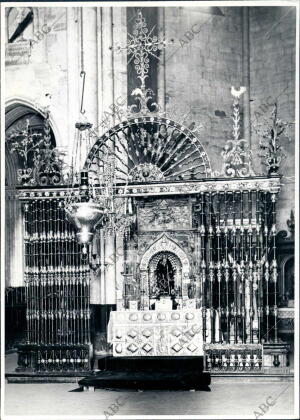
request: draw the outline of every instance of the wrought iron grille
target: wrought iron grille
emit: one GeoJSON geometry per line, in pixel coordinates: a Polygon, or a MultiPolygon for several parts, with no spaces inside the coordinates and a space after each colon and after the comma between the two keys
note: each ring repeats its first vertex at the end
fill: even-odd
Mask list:
{"type": "Polygon", "coordinates": [[[26,345],[33,346],[35,355],[33,359],[34,368],[52,370],[56,368],[70,370],[76,366],[87,365],[86,360],[90,343],[90,273],[87,261],[82,261],[81,246],[77,241],[74,228],[66,219],[63,200],[33,200],[24,205],[25,243],[25,283],[27,307],[26,315],[27,323],[27,334],[26,345]],[[75,351],[76,357],[71,356],[75,351]],[[55,358],[50,355],[55,353],[55,358]],[[84,354],[81,359],[80,353],[84,354]]]}

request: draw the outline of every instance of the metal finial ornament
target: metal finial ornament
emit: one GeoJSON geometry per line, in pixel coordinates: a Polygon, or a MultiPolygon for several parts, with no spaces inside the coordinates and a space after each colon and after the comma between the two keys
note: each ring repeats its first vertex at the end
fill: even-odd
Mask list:
{"type": "Polygon", "coordinates": [[[11,134],[7,136],[6,141],[11,154],[12,153],[16,152],[21,159],[22,164],[23,168],[17,170],[18,178],[19,183],[25,186],[29,185],[33,183],[32,179],[33,169],[28,167],[30,158],[33,156],[34,152],[39,146],[42,139],[42,134],[31,130],[30,119],[26,119],[25,125],[26,126],[18,130],[13,130],[11,134]]]}
{"type": "Polygon", "coordinates": [[[290,136],[285,132],[294,124],[291,122],[287,122],[282,120],[278,118],[278,107],[276,102],[273,108],[269,117],[264,117],[262,123],[258,123],[255,128],[260,137],[260,149],[264,152],[260,155],[263,159],[262,163],[267,166],[268,170],[268,175],[275,176],[279,175],[277,174],[283,159],[286,157],[281,142],[282,138],[287,138],[290,142],[290,136]]]}
{"type": "MultiPolygon", "coordinates": [[[[21,159],[22,168],[17,169],[17,179],[19,184],[25,186],[32,186],[59,185],[63,180],[62,172],[63,164],[61,157],[61,153],[53,147],[51,140],[50,116],[49,105],[41,111],[44,113],[43,129],[43,133],[34,130],[31,124],[30,119],[26,119],[25,126],[18,129],[14,129],[10,135],[6,139],[9,148],[11,153],[16,152],[21,159]]],[[[44,96],[50,96],[48,94],[44,96]]]]}
{"type": "MultiPolygon", "coordinates": [[[[127,110],[121,110],[117,107],[118,110],[116,114],[117,118],[122,122],[131,118],[135,118],[147,116],[162,118],[163,117],[175,121],[181,125],[185,125],[192,133],[196,133],[203,128],[203,124],[195,122],[191,119],[192,115],[191,111],[184,109],[179,109],[177,104],[169,105],[166,111],[155,102],[153,102],[154,93],[152,89],[146,86],[146,80],[149,76],[150,56],[160,60],[158,52],[166,48],[168,44],[173,42],[173,40],[167,41],[164,36],[159,36],[153,35],[154,25],[150,31],[147,27],[146,19],[143,16],[141,10],[139,10],[134,25],[133,34],[128,33],[129,40],[124,44],[116,44],[110,48],[117,53],[121,53],[125,51],[129,57],[128,64],[134,59],[135,68],[140,84],[132,90],[131,94],[139,104],[128,105],[127,110]]],[[[106,128],[110,128],[110,122],[107,117],[103,122],[106,128]]]]}
{"type": "Polygon", "coordinates": [[[242,87],[238,90],[231,86],[231,93],[234,98],[233,105],[233,139],[227,141],[222,152],[224,162],[223,167],[223,175],[227,177],[245,177],[255,175],[252,169],[251,154],[247,140],[238,138],[240,137],[240,110],[239,99],[246,90],[246,88],[242,87]]]}
{"type": "Polygon", "coordinates": [[[128,33],[129,39],[125,45],[116,44],[116,46],[112,48],[118,53],[122,52],[126,50],[129,57],[128,65],[133,59],[137,76],[141,83],[140,87],[135,88],[130,95],[137,97],[136,98],[139,102],[139,106],[135,105],[130,106],[128,110],[129,113],[139,114],[143,114],[143,115],[151,113],[150,108],[154,110],[152,112],[158,111],[159,107],[157,103],[149,103],[153,97],[154,93],[151,88],[146,88],[145,80],[148,78],[149,68],[149,55],[159,60],[158,51],[166,47],[167,43],[165,37],[161,36],[152,35],[155,28],[155,26],[149,31],[147,27],[146,21],[142,14],[141,10],[139,10],[135,22],[133,34],[128,33]]]}

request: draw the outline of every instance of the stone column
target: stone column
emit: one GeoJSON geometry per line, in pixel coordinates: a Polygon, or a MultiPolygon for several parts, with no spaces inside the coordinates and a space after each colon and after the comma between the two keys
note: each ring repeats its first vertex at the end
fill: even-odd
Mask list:
{"type": "Polygon", "coordinates": [[[115,267],[116,271],[116,295],[117,309],[119,310],[123,310],[124,308],[124,275],[123,277],[124,269],[124,237],[122,236],[117,236],[116,239],[116,263],[115,267]]]}
{"type": "Polygon", "coordinates": [[[243,122],[243,138],[249,142],[249,146],[251,149],[251,130],[250,107],[250,58],[249,27],[249,7],[243,7],[242,10],[243,15],[242,19],[243,25],[243,47],[242,51],[243,69],[243,84],[246,88],[246,92],[244,93],[243,100],[244,115],[243,122]]]}
{"type": "Polygon", "coordinates": [[[140,287],[141,297],[140,309],[143,310],[148,310],[149,308],[149,297],[148,278],[148,270],[145,270],[141,271],[141,283],[140,287]]]}
{"type": "Polygon", "coordinates": [[[19,287],[24,286],[24,281],[23,238],[23,219],[21,205],[20,201],[15,196],[15,190],[13,189],[10,191],[6,191],[6,197],[5,204],[6,208],[5,215],[5,287],[19,287]]]}
{"type": "Polygon", "coordinates": [[[98,116],[98,73],[97,50],[97,9],[94,7],[82,7],[83,21],[83,52],[84,68],[86,75],[84,98],[84,105],[85,115],[90,123],[96,124],[98,116]]]}
{"type": "Polygon", "coordinates": [[[105,277],[106,273],[105,258],[105,241],[103,233],[101,230],[100,235],[100,304],[105,304],[105,295],[106,297],[105,288],[105,277]]]}
{"type": "MultiPolygon", "coordinates": [[[[160,60],[158,60],[158,93],[157,95],[158,97],[157,101],[162,110],[165,111],[165,87],[166,83],[165,60],[165,55],[166,57],[165,49],[161,49],[159,56],[160,60]]],[[[162,7],[158,9],[158,36],[165,36],[165,8],[162,7]]]]}
{"type": "MultiPolygon", "coordinates": [[[[100,54],[101,60],[99,64],[98,70],[101,74],[101,81],[99,84],[99,94],[98,96],[99,106],[102,111],[99,116],[99,124],[104,118],[104,112],[111,112],[110,106],[114,103],[114,89],[113,76],[114,72],[113,63],[113,55],[114,53],[111,47],[113,46],[113,18],[112,14],[113,14],[112,8],[108,7],[103,7],[101,10],[101,42],[99,43],[98,50],[100,54]]],[[[99,134],[103,134],[107,129],[101,125],[97,131],[99,134]]],[[[108,122],[113,125],[112,121],[108,122]]]]}
{"type": "Polygon", "coordinates": [[[108,236],[105,241],[105,263],[106,267],[105,274],[105,304],[116,304],[116,249],[115,236],[108,236]]]}
{"type": "Polygon", "coordinates": [[[80,64],[79,60],[80,54],[79,31],[80,24],[79,23],[79,8],[68,8],[67,9],[67,76],[68,92],[67,105],[68,125],[68,134],[67,145],[69,149],[69,152],[66,157],[67,162],[70,166],[71,162],[75,131],[75,124],[78,118],[80,106],[79,84],[80,80],[80,64]]]}

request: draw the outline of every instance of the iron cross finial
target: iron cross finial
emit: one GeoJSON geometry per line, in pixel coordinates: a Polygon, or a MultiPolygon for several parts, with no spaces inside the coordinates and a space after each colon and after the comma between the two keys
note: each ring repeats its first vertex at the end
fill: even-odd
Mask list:
{"type": "Polygon", "coordinates": [[[145,18],[144,18],[140,9],[139,8],[135,22],[133,32],[133,34],[128,33],[128,39],[126,44],[122,45],[118,44],[114,47],[111,47],[118,53],[127,50],[127,54],[130,58],[127,64],[134,60],[135,67],[138,77],[141,81],[141,87],[142,91],[145,91],[145,80],[148,76],[149,68],[149,54],[159,60],[159,57],[156,53],[160,50],[166,47],[167,43],[164,36],[157,36],[152,34],[156,26],[155,24],[150,31],[148,30],[145,18]]]}

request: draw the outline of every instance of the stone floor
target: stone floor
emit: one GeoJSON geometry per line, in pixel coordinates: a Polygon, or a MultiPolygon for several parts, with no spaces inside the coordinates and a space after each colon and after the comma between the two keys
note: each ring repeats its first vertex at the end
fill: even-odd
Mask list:
{"type": "MultiPolygon", "coordinates": [[[[267,401],[274,403],[264,415],[264,419],[271,418],[278,416],[283,419],[293,415],[293,407],[294,399],[293,382],[279,382],[270,381],[248,382],[243,379],[233,378],[235,379],[212,378],[211,392],[199,391],[195,392],[185,391],[152,391],[138,392],[103,390],[97,390],[93,392],[71,392],[79,389],[76,384],[5,384],[5,416],[12,415],[16,416],[25,415],[31,416],[38,415],[64,415],[107,416],[111,415],[110,405],[115,404],[117,399],[121,397],[118,401],[124,403],[116,414],[116,418],[120,415],[129,415],[133,416],[146,415],[173,415],[177,416],[212,415],[225,415],[248,416],[255,419],[255,412],[263,414],[259,407],[267,401]]],[[[7,371],[12,371],[12,364],[15,359],[11,354],[7,358],[7,371]]]]}

